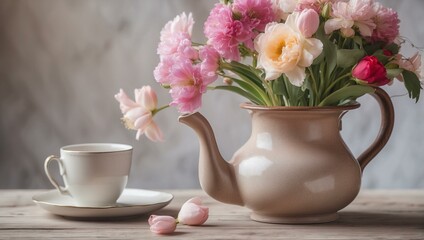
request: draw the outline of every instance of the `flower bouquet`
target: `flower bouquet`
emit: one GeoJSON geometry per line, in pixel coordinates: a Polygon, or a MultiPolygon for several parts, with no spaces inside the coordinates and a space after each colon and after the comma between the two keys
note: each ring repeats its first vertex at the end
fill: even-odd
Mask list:
{"type": "Polygon", "coordinates": [[[233,0],[224,1],[216,4],[204,24],[204,33],[207,38],[206,44],[193,42],[192,31],[194,23],[192,15],[183,13],[165,25],[160,34],[160,41],[157,51],[161,59],[154,72],[155,80],[168,90],[172,98],[172,102],[162,107],[157,107],[157,96],[149,85],[135,90],[135,101],[131,100],[122,89],[115,97],[120,103],[124,121],[128,128],[137,130],[137,139],[144,133],[150,140],[159,141],[163,139],[162,132],[153,120],[154,114],[170,106],[175,106],[181,114],[196,112],[202,106],[202,95],[209,90],[225,90],[241,95],[254,104],[264,106],[339,106],[352,104],[360,96],[375,91],[375,87],[389,85],[396,79],[403,82],[410,98],[418,101],[423,82],[420,81],[421,56],[418,52],[410,58],[404,56],[399,52],[401,45],[406,42],[399,35],[399,19],[395,11],[371,0],[233,0]],[[224,80],[218,82],[219,76],[224,80]]]}

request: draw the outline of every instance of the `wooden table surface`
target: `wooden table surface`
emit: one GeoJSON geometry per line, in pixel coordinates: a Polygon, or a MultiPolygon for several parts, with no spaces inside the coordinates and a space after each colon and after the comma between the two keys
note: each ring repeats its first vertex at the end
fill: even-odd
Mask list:
{"type": "Polygon", "coordinates": [[[171,204],[155,213],[159,215],[171,215],[176,216],[182,203],[194,196],[203,196],[205,205],[210,208],[210,216],[205,225],[194,227],[190,226],[178,225],[177,230],[172,236],[159,236],[150,232],[147,221],[148,215],[130,218],[89,221],[81,221],[68,219],[50,214],[33,203],[31,197],[35,194],[46,190],[0,190],[0,239],[142,239],[150,239],[163,237],[170,239],[420,239],[424,239],[424,190],[406,190],[398,191],[374,190],[362,191],[353,203],[339,213],[340,218],[335,222],[323,224],[303,225],[285,225],[258,223],[249,219],[249,210],[242,207],[223,204],[208,197],[200,190],[169,190],[175,197],[171,204]]]}

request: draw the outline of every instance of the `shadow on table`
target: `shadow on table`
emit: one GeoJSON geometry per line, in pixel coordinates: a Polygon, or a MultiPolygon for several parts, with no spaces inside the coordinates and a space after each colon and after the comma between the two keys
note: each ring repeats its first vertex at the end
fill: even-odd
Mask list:
{"type": "Polygon", "coordinates": [[[53,218],[70,220],[75,221],[80,221],[101,222],[123,222],[127,223],[132,222],[140,222],[147,221],[151,214],[160,215],[167,215],[175,217],[177,217],[179,210],[179,209],[168,208],[166,209],[162,209],[158,211],[150,213],[139,215],[130,216],[118,217],[106,217],[96,218],[86,217],[80,218],[82,217],[68,217],[58,216],[52,215],[51,217],[53,218]]]}
{"type": "Polygon", "coordinates": [[[386,228],[391,226],[396,227],[415,227],[424,229],[424,212],[414,212],[413,215],[404,213],[376,213],[368,212],[370,213],[358,212],[354,212],[344,211],[339,213],[339,218],[336,222],[328,223],[328,225],[349,226],[358,226],[363,227],[367,226],[372,227],[384,227],[386,228]]]}

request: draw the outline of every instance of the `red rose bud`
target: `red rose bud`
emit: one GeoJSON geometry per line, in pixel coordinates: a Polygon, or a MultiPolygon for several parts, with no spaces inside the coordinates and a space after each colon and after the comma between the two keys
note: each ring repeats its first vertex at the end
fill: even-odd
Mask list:
{"type": "Polygon", "coordinates": [[[383,54],[388,57],[394,56],[393,55],[393,54],[390,50],[384,49],[383,50],[383,54]]]}
{"type": "Polygon", "coordinates": [[[371,85],[380,86],[384,85],[390,82],[386,75],[386,69],[383,64],[379,62],[377,58],[374,56],[366,56],[356,65],[352,71],[352,76],[357,79],[364,83],[371,85]]]}

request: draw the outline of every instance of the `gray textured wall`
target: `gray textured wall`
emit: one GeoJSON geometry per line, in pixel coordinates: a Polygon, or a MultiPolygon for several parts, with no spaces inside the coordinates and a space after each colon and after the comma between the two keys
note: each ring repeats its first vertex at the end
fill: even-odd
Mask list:
{"type": "MultiPolygon", "coordinates": [[[[13,1],[1,0],[0,8],[0,188],[51,188],[43,170],[43,161],[46,156],[58,152],[59,146],[84,142],[120,142],[133,145],[135,149],[129,186],[144,188],[190,188],[199,186],[197,178],[197,162],[198,146],[196,137],[192,130],[178,123],[176,110],[168,110],[156,118],[166,135],[166,143],[155,144],[143,139],[139,141],[134,140],[135,133],[126,130],[120,122],[121,115],[113,96],[121,87],[130,92],[137,87],[151,83],[159,93],[162,104],[169,102],[169,95],[153,81],[152,71],[159,60],[155,53],[160,31],[164,24],[182,11],[192,11],[196,21],[194,39],[203,42],[202,29],[203,23],[215,1],[181,0],[100,1],[64,0],[13,1]]],[[[405,96],[393,98],[396,111],[396,125],[391,139],[385,148],[368,167],[364,174],[363,188],[424,188],[424,124],[423,99],[416,105],[405,96]]],[[[205,97],[203,111],[214,128],[224,157],[230,158],[233,152],[247,139],[251,127],[247,114],[237,106],[243,99],[221,92],[212,92],[205,97]]],[[[343,135],[352,152],[357,155],[368,146],[377,132],[379,124],[378,106],[371,97],[364,97],[360,99],[362,107],[345,116],[343,135]]],[[[401,19],[401,33],[419,46],[424,46],[424,32],[423,23],[424,1],[398,1],[392,0],[383,2],[398,11],[401,19]]],[[[405,91],[399,83],[387,89],[390,95],[404,94],[405,91]]],[[[410,56],[414,49],[406,48],[403,52],[410,56]]]]}

